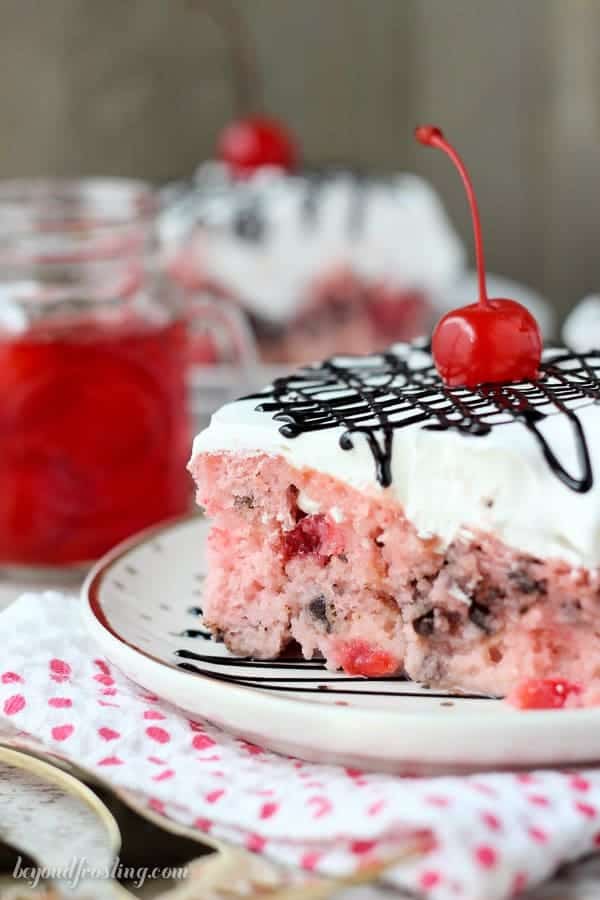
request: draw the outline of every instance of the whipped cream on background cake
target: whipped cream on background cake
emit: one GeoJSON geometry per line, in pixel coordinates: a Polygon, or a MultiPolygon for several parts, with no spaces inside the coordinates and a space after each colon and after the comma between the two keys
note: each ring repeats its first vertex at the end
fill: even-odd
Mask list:
{"type": "Polygon", "coordinates": [[[565,320],[562,330],[562,337],[566,345],[576,350],[585,352],[595,347],[600,347],[600,295],[592,294],[585,297],[574,307],[565,320]]]}
{"type": "MultiPolygon", "coordinates": [[[[281,455],[293,468],[311,467],[365,492],[389,491],[421,534],[436,537],[443,548],[461,533],[471,529],[491,532],[507,545],[535,556],[563,559],[575,566],[593,567],[600,564],[600,406],[576,390],[566,405],[575,410],[582,427],[594,477],[591,487],[582,493],[566,485],[546,459],[536,436],[517,418],[502,414],[489,419],[495,423],[486,435],[471,435],[451,429],[436,431],[425,428],[433,421],[417,422],[394,428],[389,462],[391,483],[384,488],[378,478],[373,453],[364,434],[352,433],[353,449],[341,449],[340,439],[346,430],[343,426],[318,429],[287,438],[279,432],[286,419],[275,420],[273,412],[256,410],[260,402],[270,402],[270,393],[223,406],[212,418],[210,426],[195,438],[193,454],[227,451],[281,455]]],[[[545,415],[536,426],[560,464],[572,475],[582,475],[582,449],[569,416],[551,404],[538,407],[545,415]]],[[[428,352],[414,345],[396,345],[390,350],[417,370],[432,363],[428,352]]],[[[335,364],[357,366],[361,359],[336,357],[335,364]]],[[[306,498],[309,514],[320,510],[318,498],[306,498]]],[[[561,351],[545,350],[544,362],[560,357],[561,351]]],[[[364,365],[382,357],[364,357],[364,365]]]]}
{"type": "Polygon", "coordinates": [[[315,285],[315,278],[345,267],[368,282],[409,289],[419,289],[435,297],[464,270],[464,250],[434,190],[422,179],[409,173],[385,179],[358,176],[343,170],[291,175],[272,168],[261,169],[246,181],[232,180],[220,163],[208,163],[198,169],[194,189],[169,204],[162,216],[161,232],[166,248],[176,248],[195,225],[205,225],[194,246],[205,277],[223,286],[257,316],[281,324],[295,317],[315,285]]]}

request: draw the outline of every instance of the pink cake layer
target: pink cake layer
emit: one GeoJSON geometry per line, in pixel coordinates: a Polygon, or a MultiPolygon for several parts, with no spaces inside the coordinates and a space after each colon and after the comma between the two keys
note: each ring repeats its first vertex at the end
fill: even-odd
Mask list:
{"type": "Polygon", "coordinates": [[[405,672],[410,678],[432,685],[505,696],[526,679],[561,678],[584,686],[591,696],[598,696],[600,685],[600,573],[573,567],[558,559],[539,559],[502,544],[491,534],[470,532],[441,550],[434,539],[420,537],[392,496],[385,492],[361,493],[332,478],[309,469],[295,470],[278,456],[216,453],[197,455],[190,468],[198,484],[198,500],[214,520],[209,539],[209,572],[204,608],[207,624],[234,653],[268,659],[277,656],[290,642],[297,641],[306,659],[321,655],[329,668],[373,676],[405,672]],[[306,516],[297,503],[304,494],[319,501],[320,513],[306,516]]]}

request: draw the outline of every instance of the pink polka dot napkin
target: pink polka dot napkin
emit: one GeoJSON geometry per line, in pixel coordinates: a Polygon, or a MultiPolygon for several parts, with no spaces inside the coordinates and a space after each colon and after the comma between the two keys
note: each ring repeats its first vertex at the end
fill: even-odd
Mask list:
{"type": "Polygon", "coordinates": [[[412,779],[307,763],[276,755],[225,733],[205,722],[190,722],[181,712],[138,687],[103,659],[81,625],[76,600],[54,593],[24,595],[0,616],[0,723],[40,742],[48,750],[82,766],[116,786],[133,790],[152,808],[177,821],[265,855],[277,862],[327,874],[348,873],[370,862],[387,858],[419,838],[427,852],[388,871],[386,881],[433,900],[497,900],[514,896],[549,877],[559,865],[600,848],[600,770],[569,772],[552,771],[412,779]]]}

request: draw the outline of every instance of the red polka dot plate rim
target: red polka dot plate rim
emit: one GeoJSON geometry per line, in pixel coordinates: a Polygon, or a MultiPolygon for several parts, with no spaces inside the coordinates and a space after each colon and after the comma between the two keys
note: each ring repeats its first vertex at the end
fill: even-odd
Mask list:
{"type": "Polygon", "coordinates": [[[318,660],[307,662],[292,656],[269,662],[233,657],[221,643],[213,641],[202,623],[202,597],[206,566],[205,547],[209,523],[197,516],[172,522],[138,535],[113,550],[92,569],[82,589],[84,619],[88,629],[110,661],[146,689],[181,708],[192,717],[206,719],[254,743],[312,761],[337,762],[384,771],[466,771],[471,769],[580,764],[600,760],[600,709],[519,712],[494,699],[434,690],[400,678],[368,679],[327,671],[318,660]]]}

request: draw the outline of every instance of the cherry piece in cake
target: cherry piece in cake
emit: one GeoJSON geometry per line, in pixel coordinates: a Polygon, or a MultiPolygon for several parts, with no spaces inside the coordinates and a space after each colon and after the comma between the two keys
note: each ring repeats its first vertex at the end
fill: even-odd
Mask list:
{"type": "Polygon", "coordinates": [[[507,700],[510,704],[524,710],[539,709],[551,709],[562,708],[570,697],[580,695],[582,691],[581,685],[558,678],[537,679],[533,678],[522,682],[508,695],[507,700]]]}
{"type": "Polygon", "coordinates": [[[351,675],[360,675],[370,677],[381,677],[395,674],[399,668],[399,661],[390,653],[361,639],[354,639],[342,643],[339,649],[339,662],[345,673],[351,675]]]}
{"type": "Polygon", "coordinates": [[[288,559],[293,557],[314,556],[324,565],[327,561],[328,557],[343,550],[343,543],[340,539],[335,524],[329,516],[320,514],[307,516],[301,519],[294,528],[285,534],[284,545],[285,554],[288,559]]]}

